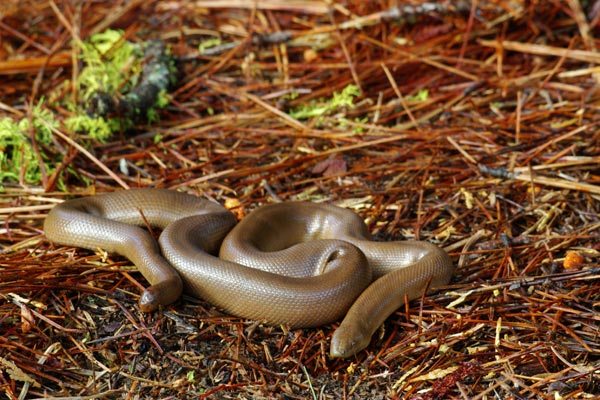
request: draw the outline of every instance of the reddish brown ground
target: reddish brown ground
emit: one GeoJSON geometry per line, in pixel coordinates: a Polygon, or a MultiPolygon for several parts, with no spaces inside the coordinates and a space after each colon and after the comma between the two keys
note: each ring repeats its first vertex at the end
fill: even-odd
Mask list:
{"type": "MultiPolygon", "coordinates": [[[[54,176],[46,176],[38,186],[5,181],[0,197],[4,222],[0,228],[0,387],[7,398],[128,398],[169,399],[226,398],[325,399],[520,399],[591,398],[600,394],[599,306],[600,156],[598,77],[597,2],[557,1],[478,1],[463,11],[432,12],[399,20],[382,18],[388,2],[261,1],[256,2],[112,1],[83,3],[64,0],[6,1],[0,8],[0,117],[24,118],[41,98],[72,97],[74,88],[64,83],[78,72],[73,43],[109,27],[123,29],[131,41],[163,38],[178,58],[179,81],[172,91],[173,100],[152,126],[140,125],[102,145],[60,127],[52,145],[38,150],[59,165],[63,187],[54,176]],[[458,267],[450,286],[393,314],[368,348],[352,359],[331,361],[326,357],[333,326],[293,331],[226,316],[203,302],[187,298],[159,312],[144,315],[135,303],[145,280],[121,257],[53,245],[43,237],[42,220],[51,206],[64,197],[114,190],[123,187],[169,187],[213,197],[242,217],[259,204],[275,200],[314,200],[338,203],[353,208],[366,219],[374,235],[381,240],[412,238],[433,241],[449,251],[458,267]],[[320,118],[293,119],[288,111],[337,93],[351,83],[362,89],[353,106],[320,118]],[[199,55],[198,44],[215,37],[234,45],[214,55],[199,55]],[[252,42],[252,36],[291,31],[292,40],[279,44],[252,42]],[[72,143],[82,144],[90,153],[82,153],[72,143]]],[[[61,121],[69,112],[54,102],[44,105],[61,121]]]]}

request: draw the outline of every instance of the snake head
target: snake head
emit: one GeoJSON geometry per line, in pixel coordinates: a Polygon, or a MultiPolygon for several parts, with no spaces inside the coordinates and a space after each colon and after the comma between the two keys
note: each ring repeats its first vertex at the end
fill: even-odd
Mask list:
{"type": "Polygon", "coordinates": [[[155,288],[151,286],[143,291],[141,296],[139,300],[140,309],[144,312],[151,312],[156,310],[160,307],[159,296],[155,288]]]}
{"type": "Polygon", "coordinates": [[[338,329],[333,333],[330,349],[330,358],[347,358],[357,353],[365,348],[369,345],[371,338],[371,334],[365,332],[365,330],[357,323],[348,324],[343,321],[338,329]]]}
{"type": "Polygon", "coordinates": [[[140,309],[144,312],[151,312],[157,310],[161,306],[167,305],[177,300],[180,296],[183,290],[183,284],[179,275],[175,274],[174,276],[165,279],[149,287],[143,291],[139,301],[140,309]]]}

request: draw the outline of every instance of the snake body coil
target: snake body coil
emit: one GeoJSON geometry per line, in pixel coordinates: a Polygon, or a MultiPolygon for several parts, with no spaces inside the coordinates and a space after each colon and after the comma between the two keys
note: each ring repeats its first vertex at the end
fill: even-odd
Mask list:
{"type": "Polygon", "coordinates": [[[312,203],[278,203],[260,207],[236,225],[235,217],[220,205],[194,196],[163,189],[133,189],[66,201],[53,208],[43,224],[47,239],[60,244],[95,249],[100,248],[123,255],[134,263],[151,285],[142,295],[139,306],[146,312],[177,300],[182,291],[205,300],[231,314],[272,324],[286,324],[292,327],[311,327],[327,324],[345,317],[333,336],[330,353],[331,357],[347,357],[365,348],[374,332],[390,314],[405,302],[421,295],[428,284],[433,288],[449,282],[453,269],[452,263],[446,252],[431,244],[419,241],[371,242],[367,227],[359,216],[349,210],[334,206],[312,203]],[[146,230],[141,228],[145,223],[163,230],[158,244],[146,230]]]}

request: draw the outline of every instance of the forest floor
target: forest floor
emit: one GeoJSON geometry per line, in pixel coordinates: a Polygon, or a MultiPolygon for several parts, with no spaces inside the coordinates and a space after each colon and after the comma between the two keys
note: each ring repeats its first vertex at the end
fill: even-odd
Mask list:
{"type": "MultiPolygon", "coordinates": [[[[0,389],[8,399],[63,398],[199,399],[582,399],[600,396],[600,141],[598,25],[600,2],[556,1],[412,2],[422,7],[388,8],[388,2],[296,0],[234,1],[124,1],[9,0],[0,5],[0,214],[0,389]],[[351,208],[363,217],[377,240],[423,239],[446,248],[457,268],[449,284],[390,315],[367,349],[348,359],[329,359],[327,350],[336,325],[294,330],[228,316],[204,301],[187,297],[154,313],[143,313],[136,302],[147,282],[124,257],[53,244],[45,238],[42,225],[48,210],[63,199],[135,187],[170,188],[217,200],[241,218],[262,203],[303,200],[332,203],[351,208]],[[157,39],[166,44],[174,61],[169,70],[174,76],[166,94],[169,101],[150,121],[138,118],[102,140],[67,123],[81,97],[82,44],[110,28],[123,32],[123,40],[138,44],[157,39]]],[[[131,70],[118,71],[125,83],[131,70]]]]}

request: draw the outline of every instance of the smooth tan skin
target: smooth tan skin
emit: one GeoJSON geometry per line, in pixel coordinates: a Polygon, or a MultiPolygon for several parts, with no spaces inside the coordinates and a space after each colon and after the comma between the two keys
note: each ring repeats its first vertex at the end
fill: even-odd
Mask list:
{"type": "Polygon", "coordinates": [[[362,219],[351,211],[336,206],[312,203],[279,203],[260,207],[236,225],[235,217],[220,205],[194,196],[163,189],[134,189],[67,201],[53,208],[43,224],[47,238],[56,243],[93,249],[99,248],[124,255],[136,265],[151,285],[141,296],[140,305],[143,311],[151,311],[177,300],[183,292],[204,299],[231,314],[276,325],[285,324],[291,327],[310,327],[328,324],[343,318],[339,327],[333,334],[330,353],[331,357],[348,357],[367,347],[372,335],[388,316],[408,300],[421,296],[426,288],[433,288],[448,283],[453,272],[452,261],[443,250],[426,242],[411,241],[393,242],[373,242],[362,219]],[[139,227],[147,224],[164,230],[159,238],[160,248],[147,230],[139,227]]]}

